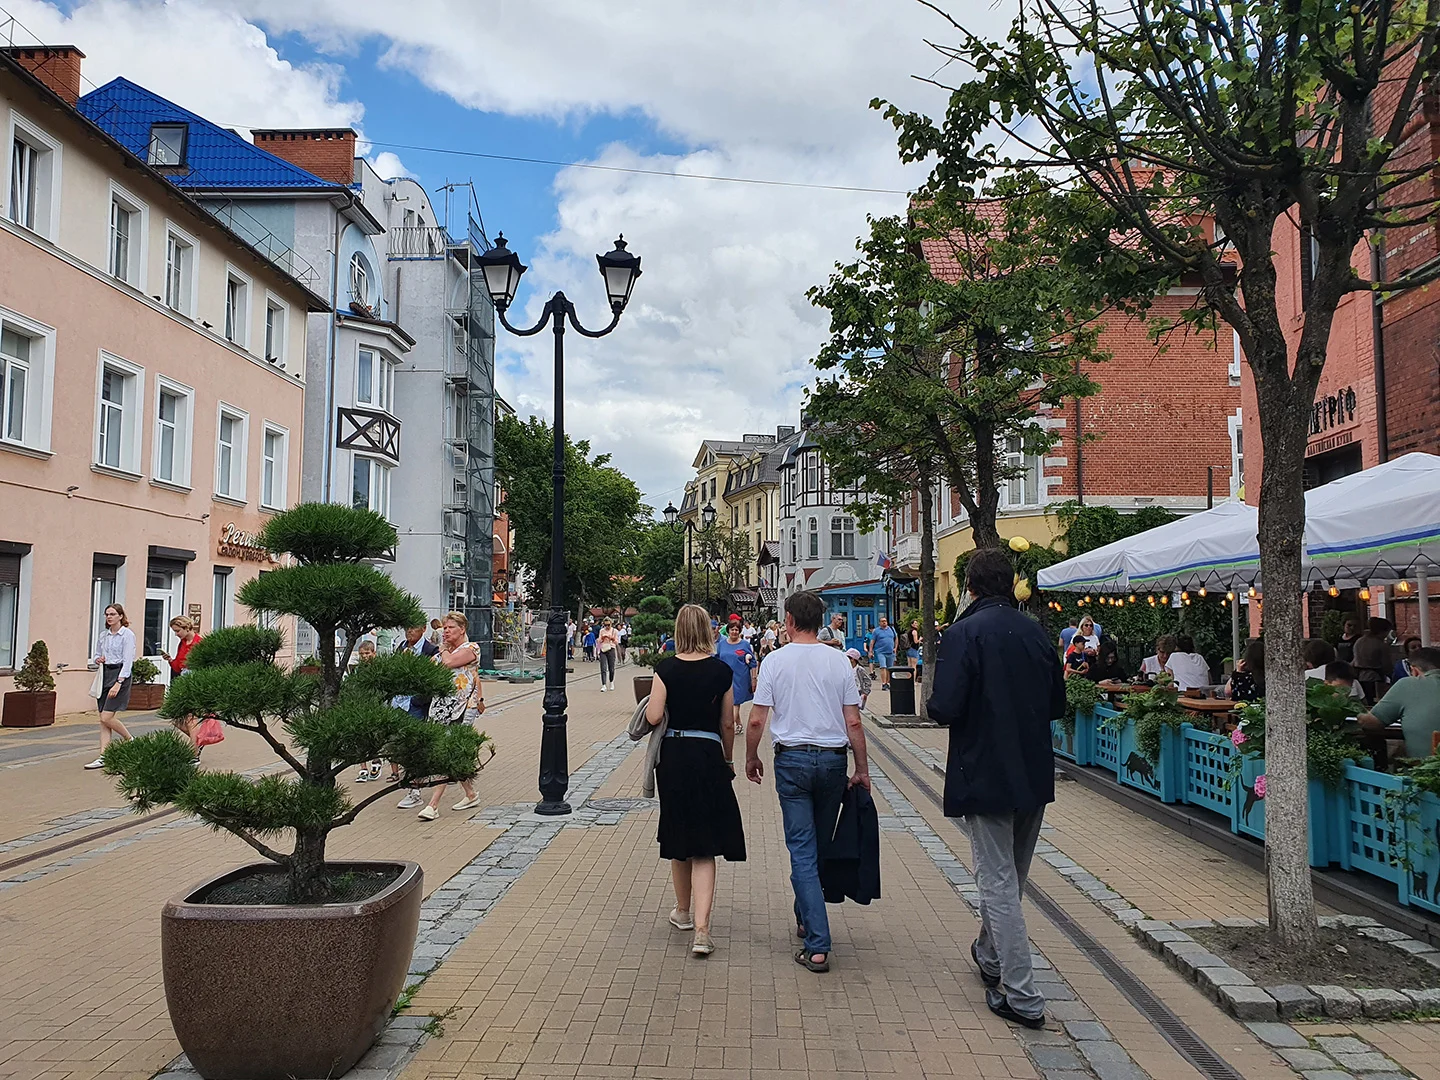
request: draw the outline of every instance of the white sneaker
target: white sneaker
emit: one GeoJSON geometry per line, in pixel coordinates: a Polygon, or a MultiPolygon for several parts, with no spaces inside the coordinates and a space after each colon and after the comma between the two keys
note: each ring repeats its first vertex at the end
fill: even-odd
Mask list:
{"type": "Polygon", "coordinates": [[[432,821],[437,819],[439,815],[438,811],[432,806],[427,805],[418,813],[418,818],[423,821],[432,821]]]}
{"type": "Polygon", "coordinates": [[[82,767],[86,770],[94,770],[104,768],[104,763],[103,758],[98,758],[89,763],[86,764],[82,767]]]}
{"type": "Polygon", "coordinates": [[[481,801],[478,793],[476,796],[463,799],[452,806],[452,810],[457,811],[464,811],[479,806],[481,801]]]}
{"type": "Polygon", "coordinates": [[[422,800],[418,791],[411,788],[397,805],[398,809],[411,809],[421,804],[422,800]]]}
{"type": "Polygon", "coordinates": [[[371,781],[373,779],[368,768],[362,767],[355,778],[355,783],[362,783],[371,781]]]}

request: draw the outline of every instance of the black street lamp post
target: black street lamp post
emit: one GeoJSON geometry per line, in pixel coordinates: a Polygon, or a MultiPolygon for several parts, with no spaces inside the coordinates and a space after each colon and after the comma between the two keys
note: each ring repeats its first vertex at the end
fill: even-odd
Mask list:
{"type": "MultiPolygon", "coordinates": [[[[691,551],[691,537],[699,530],[692,519],[687,518],[683,523],[686,537],[687,590],[686,598],[688,602],[693,602],[693,567],[694,557],[691,551]]],[[[701,511],[703,522],[703,528],[707,530],[713,526],[717,513],[712,503],[707,502],[701,511]]],[[[667,503],[667,507],[662,512],[667,525],[675,526],[679,512],[672,503],[667,503]]]]}
{"type": "Polygon", "coordinates": [[[572,811],[565,799],[568,783],[566,664],[566,617],[564,541],[564,434],[563,389],[565,324],[589,339],[602,337],[614,330],[628,302],[635,281],[641,274],[639,257],[627,251],[623,237],[616,240],[614,250],[597,257],[612,312],[611,322],[601,331],[588,330],[579,323],[573,303],[558,290],[546,304],[538,322],[529,329],[516,329],[505,317],[525,269],[501,233],[492,248],[477,259],[502,327],[519,336],[533,336],[551,324],[554,336],[553,503],[552,507],[551,604],[546,634],[546,672],[539,771],[540,801],[534,810],[541,815],[564,815],[572,811]]]}

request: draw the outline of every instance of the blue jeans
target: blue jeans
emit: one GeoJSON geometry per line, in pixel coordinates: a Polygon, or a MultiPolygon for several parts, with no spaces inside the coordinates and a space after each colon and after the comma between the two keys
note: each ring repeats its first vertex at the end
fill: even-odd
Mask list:
{"type": "Polygon", "coordinates": [[[894,666],[895,655],[893,651],[876,649],[875,652],[875,661],[877,665],[882,668],[888,668],[894,666]]]}
{"type": "Polygon", "coordinates": [[[776,786],[781,806],[785,839],[790,855],[792,888],[795,895],[794,908],[798,924],[805,929],[804,944],[807,952],[829,954],[831,946],[828,918],[819,875],[821,836],[828,842],[833,830],[848,781],[847,754],[809,750],[776,751],[774,762],[776,786]]]}

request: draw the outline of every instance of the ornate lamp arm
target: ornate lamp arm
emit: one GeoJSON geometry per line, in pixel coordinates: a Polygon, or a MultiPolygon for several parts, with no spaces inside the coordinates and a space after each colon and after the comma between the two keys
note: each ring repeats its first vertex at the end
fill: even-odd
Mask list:
{"type": "Polygon", "coordinates": [[[519,329],[512,325],[506,317],[506,309],[497,305],[496,309],[498,319],[503,327],[517,336],[532,336],[540,332],[549,322],[556,309],[556,301],[560,300],[569,306],[562,293],[558,293],[551,300],[546,303],[539,321],[532,327],[528,329],[519,329]]]}
{"type": "Polygon", "coordinates": [[[574,330],[589,338],[599,338],[608,334],[617,326],[622,314],[622,310],[614,310],[611,321],[604,329],[597,331],[588,330],[578,322],[574,305],[565,300],[565,310],[569,323],[574,330]]]}

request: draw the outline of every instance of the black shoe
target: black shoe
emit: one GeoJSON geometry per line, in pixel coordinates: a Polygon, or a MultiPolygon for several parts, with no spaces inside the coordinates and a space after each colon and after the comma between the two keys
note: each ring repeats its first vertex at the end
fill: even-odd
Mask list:
{"type": "Polygon", "coordinates": [[[986,972],[978,957],[978,939],[971,944],[971,957],[987,990],[998,990],[1001,982],[1000,977],[991,975],[986,972]]]}
{"type": "Polygon", "coordinates": [[[1030,1029],[1041,1029],[1045,1027],[1046,1020],[1043,1013],[1036,1017],[1027,1017],[1015,1011],[1004,994],[996,990],[988,990],[986,995],[987,1005],[993,1013],[1009,1022],[1019,1024],[1030,1029]]]}

